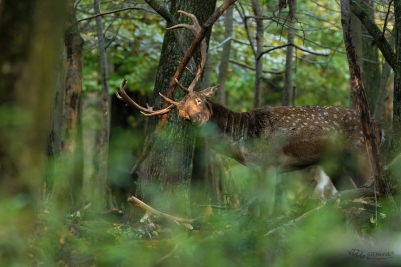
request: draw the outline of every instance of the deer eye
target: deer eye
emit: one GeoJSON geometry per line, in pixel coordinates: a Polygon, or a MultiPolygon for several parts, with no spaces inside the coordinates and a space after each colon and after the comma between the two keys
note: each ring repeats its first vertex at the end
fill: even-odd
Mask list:
{"type": "Polygon", "coordinates": [[[195,100],[197,105],[201,104],[202,102],[203,101],[199,98],[196,98],[195,100]]]}

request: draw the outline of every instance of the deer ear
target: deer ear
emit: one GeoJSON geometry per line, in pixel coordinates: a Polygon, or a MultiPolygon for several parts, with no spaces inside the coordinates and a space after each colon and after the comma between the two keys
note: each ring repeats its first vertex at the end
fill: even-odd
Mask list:
{"type": "Polygon", "coordinates": [[[213,87],[211,87],[204,89],[201,91],[202,95],[203,95],[207,98],[208,98],[212,97],[215,92],[219,89],[219,85],[213,87]]]}

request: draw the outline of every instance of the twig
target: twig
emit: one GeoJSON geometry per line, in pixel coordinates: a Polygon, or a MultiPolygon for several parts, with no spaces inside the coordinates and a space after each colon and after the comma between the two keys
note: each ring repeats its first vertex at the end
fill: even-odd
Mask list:
{"type": "MultiPolygon", "coordinates": [[[[251,66],[241,62],[234,60],[230,59],[229,62],[240,66],[251,70],[255,70],[255,68],[251,66]]],[[[271,71],[263,70],[263,73],[277,74],[281,74],[285,72],[284,70],[282,71],[271,71]]]]}
{"type": "Polygon", "coordinates": [[[137,198],[133,196],[132,196],[127,199],[130,204],[135,205],[141,208],[146,211],[158,216],[162,216],[168,219],[173,220],[178,222],[187,223],[191,224],[195,219],[190,219],[178,217],[164,213],[161,212],[151,207],[143,202],[137,198]]]}
{"type": "Polygon", "coordinates": [[[132,7],[127,7],[129,8],[125,8],[117,10],[101,13],[85,18],[78,20],[77,23],[84,21],[93,19],[100,16],[103,16],[115,13],[117,13],[129,10],[139,10],[148,12],[153,13],[155,13],[152,11],[144,8],[132,7]]]}
{"type": "Polygon", "coordinates": [[[77,0],[74,4],[73,6],[75,10],[76,8],[77,10],[77,7],[81,1],[82,0],[77,0]]]}
{"type": "Polygon", "coordinates": [[[288,43],[286,44],[274,47],[262,52],[257,58],[258,59],[264,54],[268,53],[274,50],[283,48],[288,46],[292,46],[300,50],[310,54],[321,56],[329,56],[329,54],[324,53],[320,53],[308,50],[292,43],[288,43]]]}
{"type": "Polygon", "coordinates": [[[382,38],[386,38],[384,37],[387,26],[389,13],[390,13],[391,5],[393,1],[394,0],[391,0],[388,5],[388,9],[386,14],[383,28],[382,37],[382,38]]]}

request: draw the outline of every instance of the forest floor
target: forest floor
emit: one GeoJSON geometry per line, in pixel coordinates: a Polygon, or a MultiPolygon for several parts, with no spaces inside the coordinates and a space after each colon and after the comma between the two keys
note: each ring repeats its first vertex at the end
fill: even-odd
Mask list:
{"type": "Polygon", "coordinates": [[[336,266],[340,264],[347,266],[361,265],[368,266],[398,266],[401,261],[401,235],[399,218],[385,208],[386,204],[377,201],[370,188],[344,191],[326,200],[313,199],[308,192],[298,195],[297,200],[288,210],[265,219],[254,215],[247,209],[213,212],[211,207],[207,207],[201,217],[191,220],[174,220],[164,215],[155,215],[140,208],[132,205],[131,210],[127,212],[115,209],[99,214],[92,213],[90,205],[69,215],[61,228],[49,222],[44,212],[32,244],[33,266],[48,266],[55,262],[60,266],[336,266]]]}

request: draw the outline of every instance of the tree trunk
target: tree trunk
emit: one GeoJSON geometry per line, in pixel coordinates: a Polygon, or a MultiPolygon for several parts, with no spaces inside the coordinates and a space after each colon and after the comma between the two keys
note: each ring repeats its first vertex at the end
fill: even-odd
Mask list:
{"type": "Polygon", "coordinates": [[[30,266],[31,256],[31,235],[37,222],[38,194],[40,187],[46,155],[46,138],[50,125],[51,102],[53,97],[54,71],[57,67],[57,58],[62,48],[61,37],[65,18],[66,2],[62,0],[56,1],[35,0],[22,2],[5,0],[0,2],[0,119],[0,193],[1,197],[0,210],[0,227],[2,231],[0,241],[0,257],[2,266],[30,266]]]}
{"type": "Polygon", "coordinates": [[[65,60],[59,57],[59,59],[57,63],[57,67],[54,74],[56,78],[56,80],[53,86],[53,90],[54,96],[52,105],[51,120],[51,127],[48,134],[47,146],[47,150],[48,160],[46,168],[45,177],[44,176],[45,182],[44,191],[42,197],[48,197],[51,193],[53,189],[54,179],[57,174],[57,159],[60,155],[61,147],[61,128],[62,124],[63,104],[64,99],[65,77],[65,60]]]}
{"type": "MultiPolygon", "coordinates": [[[[292,98],[293,89],[292,78],[292,64],[294,51],[294,47],[290,44],[286,49],[286,60],[285,77],[285,81],[283,97],[282,104],[284,106],[289,106],[292,98]]],[[[292,44],[294,43],[294,39],[295,31],[294,27],[295,25],[296,1],[296,0],[288,0],[289,8],[289,27],[288,32],[287,43],[292,44]]]]}
{"type": "MultiPolygon", "coordinates": [[[[180,215],[189,215],[189,188],[191,176],[195,137],[192,125],[178,117],[176,111],[172,111],[169,116],[167,124],[163,127],[158,139],[154,143],[149,155],[140,168],[138,186],[138,194],[146,201],[161,211],[170,212],[180,215]]],[[[159,96],[159,92],[166,94],[170,81],[174,74],[179,61],[181,60],[181,55],[178,44],[172,31],[166,31],[163,43],[159,65],[156,77],[154,94],[155,100],[155,109],[159,109],[163,107],[164,103],[163,99],[159,96]]],[[[170,11],[178,20],[176,21],[188,23],[189,19],[183,15],[178,14],[176,10],[183,10],[194,14],[202,25],[213,12],[215,7],[216,0],[193,0],[189,1],[181,0],[172,0],[170,11]]],[[[194,77],[186,71],[181,79],[181,83],[187,87],[194,77]]],[[[151,131],[156,127],[159,117],[152,117],[149,123],[151,131]]],[[[186,30],[184,30],[188,44],[194,39],[193,35],[186,30]]],[[[183,93],[177,90],[175,96],[179,98],[183,97],[183,93]]]]}
{"type": "MultiPolygon", "coordinates": [[[[390,160],[394,159],[401,151],[401,1],[394,1],[395,31],[396,38],[395,51],[396,51],[394,72],[394,87],[393,110],[393,135],[392,142],[390,150],[390,160]]],[[[393,176],[395,177],[400,177],[401,171],[399,168],[398,173],[393,176]]]]}
{"type": "MultiPolygon", "coordinates": [[[[101,124],[97,134],[95,147],[96,151],[95,163],[95,171],[90,181],[92,192],[90,199],[92,203],[96,203],[95,210],[101,210],[106,208],[106,192],[107,170],[109,138],[110,122],[110,99],[108,81],[108,64],[106,51],[105,40],[103,33],[102,21],[101,17],[96,17],[96,30],[99,48],[100,65],[101,83],[102,87],[100,101],[102,113],[100,119],[101,124]]],[[[94,0],[94,8],[95,14],[100,14],[100,5],[98,0],[94,0]]]]}
{"type": "Polygon", "coordinates": [[[218,93],[218,102],[223,105],[226,105],[226,92],[225,83],[227,78],[229,61],[231,49],[231,41],[233,29],[233,14],[234,6],[233,6],[226,10],[224,22],[225,26],[224,40],[225,42],[223,46],[223,50],[221,55],[221,59],[219,67],[218,82],[220,86],[218,93]]]}
{"type": "MultiPolygon", "coordinates": [[[[363,64],[362,60],[363,56],[362,41],[362,28],[365,28],[362,24],[361,22],[356,15],[352,13],[351,16],[351,26],[350,24],[353,42],[357,59],[357,64],[361,69],[362,73],[363,71],[363,64]]],[[[350,97],[350,106],[351,108],[355,108],[355,106],[356,102],[354,98],[355,94],[354,95],[353,81],[353,77],[350,77],[349,83],[350,85],[350,91],[349,89],[350,97]]],[[[360,0],[358,0],[358,3],[360,3],[360,0]]],[[[351,66],[348,67],[351,68],[351,66]]]]}
{"type": "Polygon", "coordinates": [[[54,179],[53,196],[52,202],[54,212],[58,212],[59,216],[65,216],[66,211],[69,206],[78,204],[82,185],[82,154],[81,135],[79,121],[80,100],[82,88],[82,56],[83,40],[80,35],[75,16],[74,1],[69,0],[68,15],[64,36],[64,40],[66,55],[65,91],[64,92],[63,115],[61,134],[61,149],[57,167],[59,171],[54,179]]]}
{"type": "MultiPolygon", "coordinates": [[[[386,102],[391,100],[392,102],[393,96],[389,94],[389,79],[392,69],[386,60],[382,69],[380,80],[380,86],[378,92],[378,96],[375,103],[375,107],[374,112],[373,119],[382,123],[382,127],[386,133],[386,136],[384,142],[380,148],[381,152],[381,156],[383,164],[386,165],[388,155],[391,142],[392,142],[392,112],[386,112],[386,102]]],[[[394,36],[391,36],[390,45],[394,47],[395,40],[394,36]]]]}
{"type": "MultiPolygon", "coordinates": [[[[375,111],[375,103],[377,99],[380,86],[380,68],[377,45],[375,44],[374,40],[370,35],[365,26],[361,23],[362,47],[362,54],[363,58],[362,63],[362,79],[364,84],[369,108],[372,115],[375,111]]],[[[367,15],[374,21],[374,12],[373,8],[367,8],[366,10],[368,14],[367,15]]],[[[373,5],[372,1],[367,1],[369,5],[373,5]]],[[[365,1],[365,5],[367,4],[365,1]]]]}
{"type": "Polygon", "coordinates": [[[264,29],[262,17],[262,13],[260,5],[258,0],[252,0],[251,2],[253,11],[255,16],[256,24],[256,51],[255,58],[256,62],[255,63],[256,72],[254,92],[254,108],[260,107],[261,103],[261,83],[263,75],[263,57],[258,57],[263,53],[264,35],[264,29]]]}
{"type": "Polygon", "coordinates": [[[370,164],[373,171],[377,192],[382,195],[386,195],[389,194],[389,189],[386,180],[385,180],[383,168],[381,162],[378,137],[375,133],[371,122],[371,118],[363,83],[361,78],[360,69],[357,63],[357,57],[351,34],[350,19],[350,5],[349,0],[341,0],[341,19],[343,31],[343,37],[350,69],[350,75],[352,78],[352,86],[354,89],[354,98],[356,102],[356,109],[360,115],[363,132],[365,137],[365,141],[368,157],[370,160],[370,164]]]}

